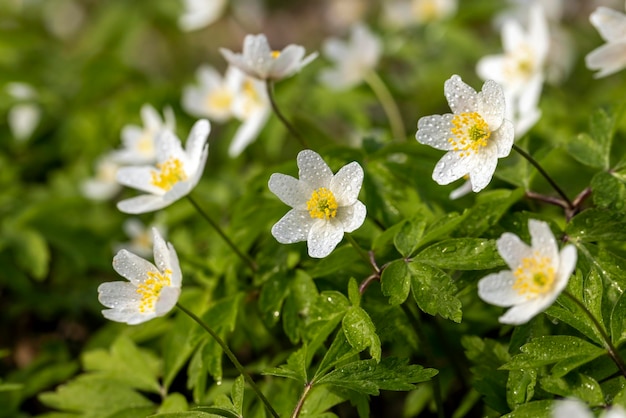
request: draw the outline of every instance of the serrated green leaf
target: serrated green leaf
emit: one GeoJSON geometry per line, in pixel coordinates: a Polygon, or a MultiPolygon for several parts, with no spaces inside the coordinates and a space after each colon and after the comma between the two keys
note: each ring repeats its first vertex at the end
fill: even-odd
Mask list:
{"type": "Polygon", "coordinates": [[[475,238],[453,238],[439,242],[428,247],[416,255],[413,260],[419,262],[428,264],[443,269],[466,270],[480,270],[500,267],[505,265],[496,248],[495,240],[490,240],[475,238]]]}
{"type": "Polygon", "coordinates": [[[592,178],[590,186],[593,191],[592,195],[593,201],[597,206],[621,212],[625,211],[626,197],[626,183],[621,176],[618,176],[614,173],[602,171],[598,173],[592,178]]]}
{"type": "Polygon", "coordinates": [[[574,217],[567,225],[565,232],[571,240],[582,242],[611,241],[626,241],[626,222],[623,215],[618,215],[612,211],[592,208],[584,211],[574,217]]]}
{"type": "Polygon", "coordinates": [[[461,302],[457,297],[457,288],[450,276],[441,270],[428,264],[421,263],[413,261],[409,266],[412,293],[417,304],[421,310],[431,315],[439,315],[446,319],[449,319],[460,324],[462,317],[462,306],[461,302]]]}
{"type": "Polygon", "coordinates": [[[280,271],[269,278],[263,285],[259,298],[259,308],[263,315],[264,320],[271,325],[273,325],[277,323],[280,317],[280,312],[283,302],[289,291],[289,283],[291,278],[287,272],[280,271]]]}
{"type": "Polygon", "coordinates": [[[564,397],[577,398],[591,406],[600,406],[605,404],[604,395],[599,383],[594,379],[588,376],[576,372],[570,373],[563,377],[547,376],[543,377],[540,382],[541,388],[546,391],[564,397]]]}
{"type": "Polygon", "coordinates": [[[405,221],[400,230],[394,237],[394,245],[400,254],[404,257],[409,257],[415,251],[424,232],[426,224],[423,220],[417,221],[416,219],[411,221],[405,221]]]}
{"type": "Polygon", "coordinates": [[[300,341],[306,328],[306,324],[307,318],[301,313],[310,312],[311,307],[319,297],[317,288],[312,278],[305,271],[298,270],[295,276],[290,283],[290,291],[285,301],[283,309],[283,328],[290,341],[295,344],[300,341]]]}
{"type": "Polygon", "coordinates": [[[407,264],[404,260],[395,260],[388,265],[383,271],[381,277],[381,289],[383,294],[389,298],[389,304],[394,306],[402,304],[408,296],[411,286],[411,277],[409,273],[409,268],[407,264]]]}
{"type": "Polygon", "coordinates": [[[361,307],[353,306],[346,313],[342,321],[342,329],[350,345],[360,352],[369,347],[370,355],[378,362],[381,358],[381,343],[376,331],[374,324],[368,314],[361,307]]]}
{"type": "Polygon", "coordinates": [[[606,350],[577,337],[562,335],[556,335],[552,336],[544,336],[533,339],[530,343],[523,345],[520,349],[523,353],[513,356],[511,360],[501,367],[505,370],[518,370],[528,368],[535,368],[544,366],[567,360],[574,360],[569,369],[571,370],[580,365],[593,360],[605,354],[606,350]]]}
{"type": "Polygon", "coordinates": [[[295,380],[303,384],[308,382],[306,367],[307,349],[306,345],[305,345],[290,354],[287,360],[287,363],[278,367],[263,371],[263,374],[277,376],[295,380]]]}
{"type": "Polygon", "coordinates": [[[589,134],[585,133],[579,135],[573,140],[567,142],[567,148],[569,153],[580,162],[584,164],[595,168],[608,169],[610,165],[610,152],[615,126],[616,117],[619,115],[620,111],[609,114],[603,109],[598,109],[590,116],[589,125],[589,134]]]}
{"type": "Polygon", "coordinates": [[[317,369],[313,378],[313,382],[315,382],[331,368],[337,364],[346,360],[360,352],[360,351],[352,346],[348,341],[344,332],[338,332],[335,337],[331,345],[325,354],[317,369]]]}
{"type": "Polygon", "coordinates": [[[515,409],[519,405],[526,403],[533,398],[537,381],[537,371],[534,369],[529,369],[525,370],[511,370],[508,375],[506,390],[507,398],[507,402],[511,409],[515,409]]]}
{"type": "Polygon", "coordinates": [[[309,348],[308,352],[307,365],[311,363],[312,357],[318,349],[322,345],[337,326],[350,306],[348,299],[342,293],[335,291],[323,291],[315,301],[310,310],[310,321],[307,325],[306,334],[309,348]]]}
{"type": "Polygon", "coordinates": [[[437,374],[437,369],[425,369],[419,365],[408,365],[408,360],[389,357],[377,362],[373,359],[353,362],[342,366],[324,376],[318,381],[318,385],[326,384],[345,388],[371,395],[378,395],[379,390],[405,391],[414,389],[416,383],[427,381],[437,374]]]}

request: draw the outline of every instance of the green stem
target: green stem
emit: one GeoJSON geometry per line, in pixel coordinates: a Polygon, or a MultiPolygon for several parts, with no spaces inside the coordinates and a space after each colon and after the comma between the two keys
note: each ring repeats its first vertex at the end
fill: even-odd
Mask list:
{"type": "MultiPolygon", "coordinates": [[[[370,258],[367,254],[365,250],[363,250],[360,246],[349,233],[345,233],[345,236],[352,246],[357,252],[362,259],[369,265],[371,265],[371,260],[370,258]]],[[[376,270],[378,270],[378,268],[374,266],[376,270]]]]}
{"type": "Polygon", "coordinates": [[[609,355],[620,371],[625,378],[626,376],[626,367],[616,348],[615,348],[606,332],[595,316],[588,310],[584,303],[575,297],[567,291],[563,291],[562,293],[575,303],[591,320],[603,339],[604,343],[609,355]]]}
{"type": "Polygon", "coordinates": [[[231,248],[251,269],[254,273],[258,270],[256,263],[248,256],[240,251],[238,248],[223,231],[215,221],[211,219],[208,215],[189,194],[187,197],[190,202],[198,212],[214,229],[231,248]]]}
{"type": "Polygon", "coordinates": [[[312,383],[307,383],[293,412],[291,416],[291,418],[298,418],[300,414],[304,404],[304,402],[312,387],[312,383]]]}
{"type": "Polygon", "coordinates": [[[311,148],[307,144],[305,140],[289,121],[286,118],[282,113],[278,107],[274,97],[274,88],[272,80],[266,80],[266,88],[269,100],[272,108],[274,112],[279,119],[292,135],[296,138],[303,148],[307,149],[311,148]]]}
{"type": "Polygon", "coordinates": [[[568,209],[572,210],[576,207],[574,205],[563,191],[550,176],[536,160],[532,156],[515,144],[511,147],[517,152],[536,168],[540,173],[553,188],[561,197],[566,203],[568,207],[568,209]]]}
{"type": "Polygon", "coordinates": [[[380,102],[391,126],[392,135],[395,139],[402,140],[406,140],[406,131],[399,108],[389,90],[383,81],[376,72],[370,71],[365,77],[366,82],[375,94],[380,102]]]}
{"type": "Polygon", "coordinates": [[[272,416],[276,418],[280,418],[278,414],[271,405],[249,374],[245,370],[234,354],[223,340],[219,336],[216,332],[215,332],[197,316],[179,303],[175,305],[204,329],[220,346],[226,355],[228,357],[235,367],[252,388],[272,416]]]}

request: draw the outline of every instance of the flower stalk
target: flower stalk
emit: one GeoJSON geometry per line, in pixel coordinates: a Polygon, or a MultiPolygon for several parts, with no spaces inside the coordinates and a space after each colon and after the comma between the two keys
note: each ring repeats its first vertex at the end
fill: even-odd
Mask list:
{"type": "Polygon", "coordinates": [[[400,111],[395,101],[388,88],[378,74],[374,71],[369,71],[365,77],[365,81],[375,94],[381,104],[390,124],[393,137],[398,140],[406,140],[406,131],[400,111]]]}
{"type": "Polygon", "coordinates": [[[269,100],[272,108],[274,112],[279,119],[282,123],[287,129],[296,139],[301,145],[305,149],[310,148],[305,140],[302,136],[295,128],[286,118],[282,113],[279,108],[275,100],[274,93],[274,88],[272,80],[266,80],[266,87],[269,100]]]}

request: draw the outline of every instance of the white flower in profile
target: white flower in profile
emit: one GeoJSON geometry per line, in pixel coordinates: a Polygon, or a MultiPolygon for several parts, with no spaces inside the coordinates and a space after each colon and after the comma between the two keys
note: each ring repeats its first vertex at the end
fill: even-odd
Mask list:
{"type": "Polygon", "coordinates": [[[193,126],[187,140],[185,149],[182,148],[181,143],[174,133],[168,130],[162,131],[156,140],[157,163],[156,167],[150,166],[121,167],[117,173],[117,181],[124,185],[138,189],[148,193],[118,202],[117,206],[120,211],[127,213],[136,214],[154,211],[165,207],[188,194],[198,183],[203,172],[208,154],[207,138],[210,131],[210,123],[206,120],[199,120],[193,126]]]}
{"type": "Polygon", "coordinates": [[[123,223],[122,228],[125,233],[130,239],[130,241],[115,245],[115,252],[125,249],[133,253],[142,257],[147,257],[152,253],[153,245],[153,236],[152,229],[156,228],[163,237],[165,236],[165,227],[159,224],[153,224],[148,228],[139,218],[128,218],[123,223]]]}
{"type": "Polygon", "coordinates": [[[361,166],[355,161],[343,167],[334,175],[329,167],[318,154],[310,150],[304,150],[297,155],[297,164],[299,168],[299,180],[287,175],[276,173],[270,177],[268,185],[270,190],[283,202],[293,208],[272,227],[272,234],[279,242],[284,244],[307,241],[308,252],[311,257],[322,258],[330,254],[342,239],[345,232],[352,232],[361,226],[366,216],[366,207],[358,198],[364,175],[361,166]]]}
{"type": "MultiPolygon", "coordinates": [[[[574,398],[568,398],[566,399],[560,400],[553,402],[552,418],[594,418],[595,416],[586,404],[579,400],[574,398]]],[[[622,407],[618,405],[614,405],[600,415],[603,418],[626,418],[626,410],[622,407]]]]}
{"type": "Polygon", "coordinates": [[[229,155],[236,158],[249,144],[255,140],[264,126],[271,113],[271,107],[264,82],[246,75],[240,70],[232,66],[227,69],[223,79],[216,70],[209,66],[201,66],[197,72],[197,78],[200,83],[196,86],[187,86],[183,92],[182,105],[187,112],[198,117],[203,117],[219,122],[223,122],[233,117],[243,122],[237,131],[229,147],[229,155]]]}
{"type": "Polygon", "coordinates": [[[349,40],[346,42],[336,38],[331,38],[325,41],[322,47],[323,54],[330,60],[335,63],[335,68],[322,70],[320,77],[320,81],[332,88],[337,90],[348,89],[362,82],[366,77],[377,65],[382,51],[382,44],[380,39],[375,35],[363,23],[358,23],[352,27],[349,40]]]}
{"type": "Polygon", "coordinates": [[[505,119],[505,101],[502,89],[496,82],[489,80],[484,83],[482,91],[478,93],[462,81],[458,75],[454,75],[444,84],[444,94],[453,113],[419,118],[416,138],[418,142],[442,150],[448,151],[435,166],[432,177],[438,184],[446,185],[469,174],[473,192],[478,192],[488,185],[496,168],[498,158],[506,157],[510,152],[514,138],[514,130],[511,122],[505,119]]]}
{"type": "Polygon", "coordinates": [[[121,130],[122,148],[113,152],[113,158],[119,163],[125,165],[147,164],[152,163],[156,160],[156,153],[155,140],[162,130],[175,130],[176,123],[174,113],[170,107],[164,108],[164,119],[162,119],[154,107],[148,104],[144,104],[140,111],[143,127],[135,125],[125,125],[121,130]]]}
{"type": "Polygon", "coordinates": [[[153,242],[154,264],[126,250],[119,251],[113,258],[113,269],[129,281],[103,282],[98,288],[98,299],[107,309],[102,311],[105,318],[113,321],[126,323],[130,325],[142,323],[159,316],[164,316],[176,305],[181,291],[182,274],[176,252],[171,243],[166,243],[156,228],[152,228],[153,242]]]}
{"type": "Polygon", "coordinates": [[[31,137],[38,125],[41,118],[41,110],[38,105],[34,102],[37,98],[37,94],[33,87],[26,83],[18,82],[11,82],[6,85],[5,89],[10,96],[18,102],[9,109],[7,116],[9,127],[15,139],[19,141],[24,141],[31,137]]]}
{"type": "Polygon", "coordinates": [[[187,32],[201,29],[213,23],[220,18],[223,13],[227,0],[183,0],[184,10],[178,20],[178,25],[180,29],[187,32]]]}
{"type": "Polygon", "coordinates": [[[567,285],[569,278],[575,269],[577,258],[576,248],[572,245],[567,245],[559,252],[556,240],[547,223],[531,219],[528,224],[531,240],[530,246],[524,243],[517,235],[510,233],[504,233],[497,241],[498,252],[511,269],[488,275],[480,280],[478,284],[478,294],[484,301],[497,306],[512,307],[498,320],[502,323],[518,325],[525,323],[551,305],[567,285]]]}
{"type": "Polygon", "coordinates": [[[598,7],[590,16],[590,21],[597,30],[606,43],[592,51],[585,58],[586,66],[591,70],[599,70],[593,77],[600,78],[613,74],[626,68],[626,14],[614,10],[606,7],[598,7]]]}
{"type": "Polygon", "coordinates": [[[249,75],[261,80],[280,80],[291,76],[299,71],[317,57],[317,52],[313,53],[305,57],[305,48],[299,45],[290,44],[280,51],[272,50],[264,34],[252,35],[250,34],[245,37],[242,53],[236,53],[224,48],[220,48],[220,51],[229,64],[235,66],[249,75]]]}
{"type": "Polygon", "coordinates": [[[97,159],[95,165],[95,176],[87,179],[81,183],[80,188],[82,195],[91,200],[102,201],[113,198],[121,189],[121,185],[117,181],[117,172],[120,166],[113,157],[112,151],[97,159]]]}

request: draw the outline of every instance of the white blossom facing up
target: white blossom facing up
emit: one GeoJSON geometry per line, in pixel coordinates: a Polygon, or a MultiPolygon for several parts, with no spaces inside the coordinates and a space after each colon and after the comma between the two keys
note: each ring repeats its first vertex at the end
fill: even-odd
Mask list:
{"type": "Polygon", "coordinates": [[[316,258],[323,258],[330,254],[342,239],[345,232],[352,232],[361,226],[366,217],[366,207],[358,198],[364,175],[362,168],[356,161],[342,167],[335,175],[318,154],[310,150],[304,150],[297,155],[297,164],[299,168],[299,179],[279,173],[272,174],[269,180],[269,189],[283,202],[293,208],[272,227],[272,234],[279,242],[284,244],[307,241],[309,256],[316,258]]]}
{"type": "Polygon", "coordinates": [[[102,311],[105,318],[113,321],[126,323],[132,325],[142,323],[159,316],[164,316],[176,305],[181,291],[182,274],[176,252],[171,243],[166,243],[156,228],[152,228],[153,242],[154,264],[126,250],[118,251],[113,260],[113,269],[129,281],[103,282],[98,288],[98,299],[107,309],[102,311]]]}
{"type": "Polygon", "coordinates": [[[320,79],[323,83],[332,88],[337,90],[348,89],[362,82],[370,71],[374,70],[379,61],[382,50],[382,41],[374,34],[364,24],[360,23],[352,27],[349,40],[347,42],[336,38],[331,38],[325,41],[322,47],[322,51],[327,58],[335,64],[334,68],[321,70],[320,79]]]}
{"type": "Polygon", "coordinates": [[[590,16],[590,21],[597,30],[606,43],[592,51],[585,58],[586,66],[591,70],[599,70],[594,76],[600,78],[613,74],[626,68],[626,14],[614,10],[606,7],[598,7],[590,16]]]}
{"type": "Polygon", "coordinates": [[[290,44],[280,51],[272,50],[264,34],[252,35],[250,34],[245,37],[242,53],[236,53],[224,48],[219,49],[225,59],[232,65],[238,68],[247,74],[261,80],[280,80],[291,76],[307,65],[317,57],[317,52],[313,53],[305,57],[305,48],[299,45],[290,44]]]}
{"type": "Polygon", "coordinates": [[[112,152],[108,152],[96,160],[95,165],[95,176],[85,180],[80,184],[80,188],[82,195],[91,200],[102,201],[113,198],[121,190],[121,186],[117,181],[117,172],[120,166],[113,157],[112,152]]]}
{"type": "Polygon", "coordinates": [[[511,269],[488,275],[480,280],[478,284],[478,294],[481,299],[495,306],[512,307],[498,320],[502,323],[518,325],[525,323],[551,305],[567,285],[569,278],[575,269],[577,258],[576,248],[572,245],[567,245],[559,252],[556,240],[547,223],[531,219],[528,225],[531,238],[531,246],[526,245],[517,235],[510,233],[504,233],[497,241],[498,252],[511,269]]]}
{"type": "Polygon", "coordinates": [[[143,126],[130,124],[123,127],[121,132],[122,148],[113,152],[112,158],[117,162],[124,165],[150,164],[156,162],[156,148],[155,144],[156,138],[162,131],[167,130],[174,131],[176,126],[175,116],[171,108],[167,106],[164,110],[164,118],[161,117],[154,107],[148,104],[144,104],[140,111],[143,126]]]}
{"type": "Polygon", "coordinates": [[[121,184],[146,192],[145,194],[118,202],[117,207],[121,212],[136,214],[154,211],[165,207],[188,194],[197,185],[203,172],[208,154],[207,138],[210,131],[210,123],[206,120],[199,120],[193,126],[187,140],[185,149],[182,148],[181,143],[174,133],[168,130],[162,131],[156,140],[157,152],[157,166],[140,166],[120,168],[117,173],[117,181],[121,184]]]}
{"type": "Polygon", "coordinates": [[[183,0],[184,9],[178,21],[178,25],[180,29],[187,32],[201,29],[213,23],[221,17],[227,4],[227,0],[183,0]]]}
{"type": "Polygon", "coordinates": [[[468,175],[474,192],[478,192],[488,185],[495,171],[498,159],[508,156],[512,147],[514,138],[514,130],[511,122],[505,119],[505,102],[503,90],[496,82],[489,80],[484,83],[482,91],[478,93],[462,81],[458,75],[454,75],[445,82],[444,92],[449,105],[453,113],[419,118],[416,136],[417,142],[442,150],[448,151],[435,166],[432,177],[438,184],[445,185],[468,175]]]}

